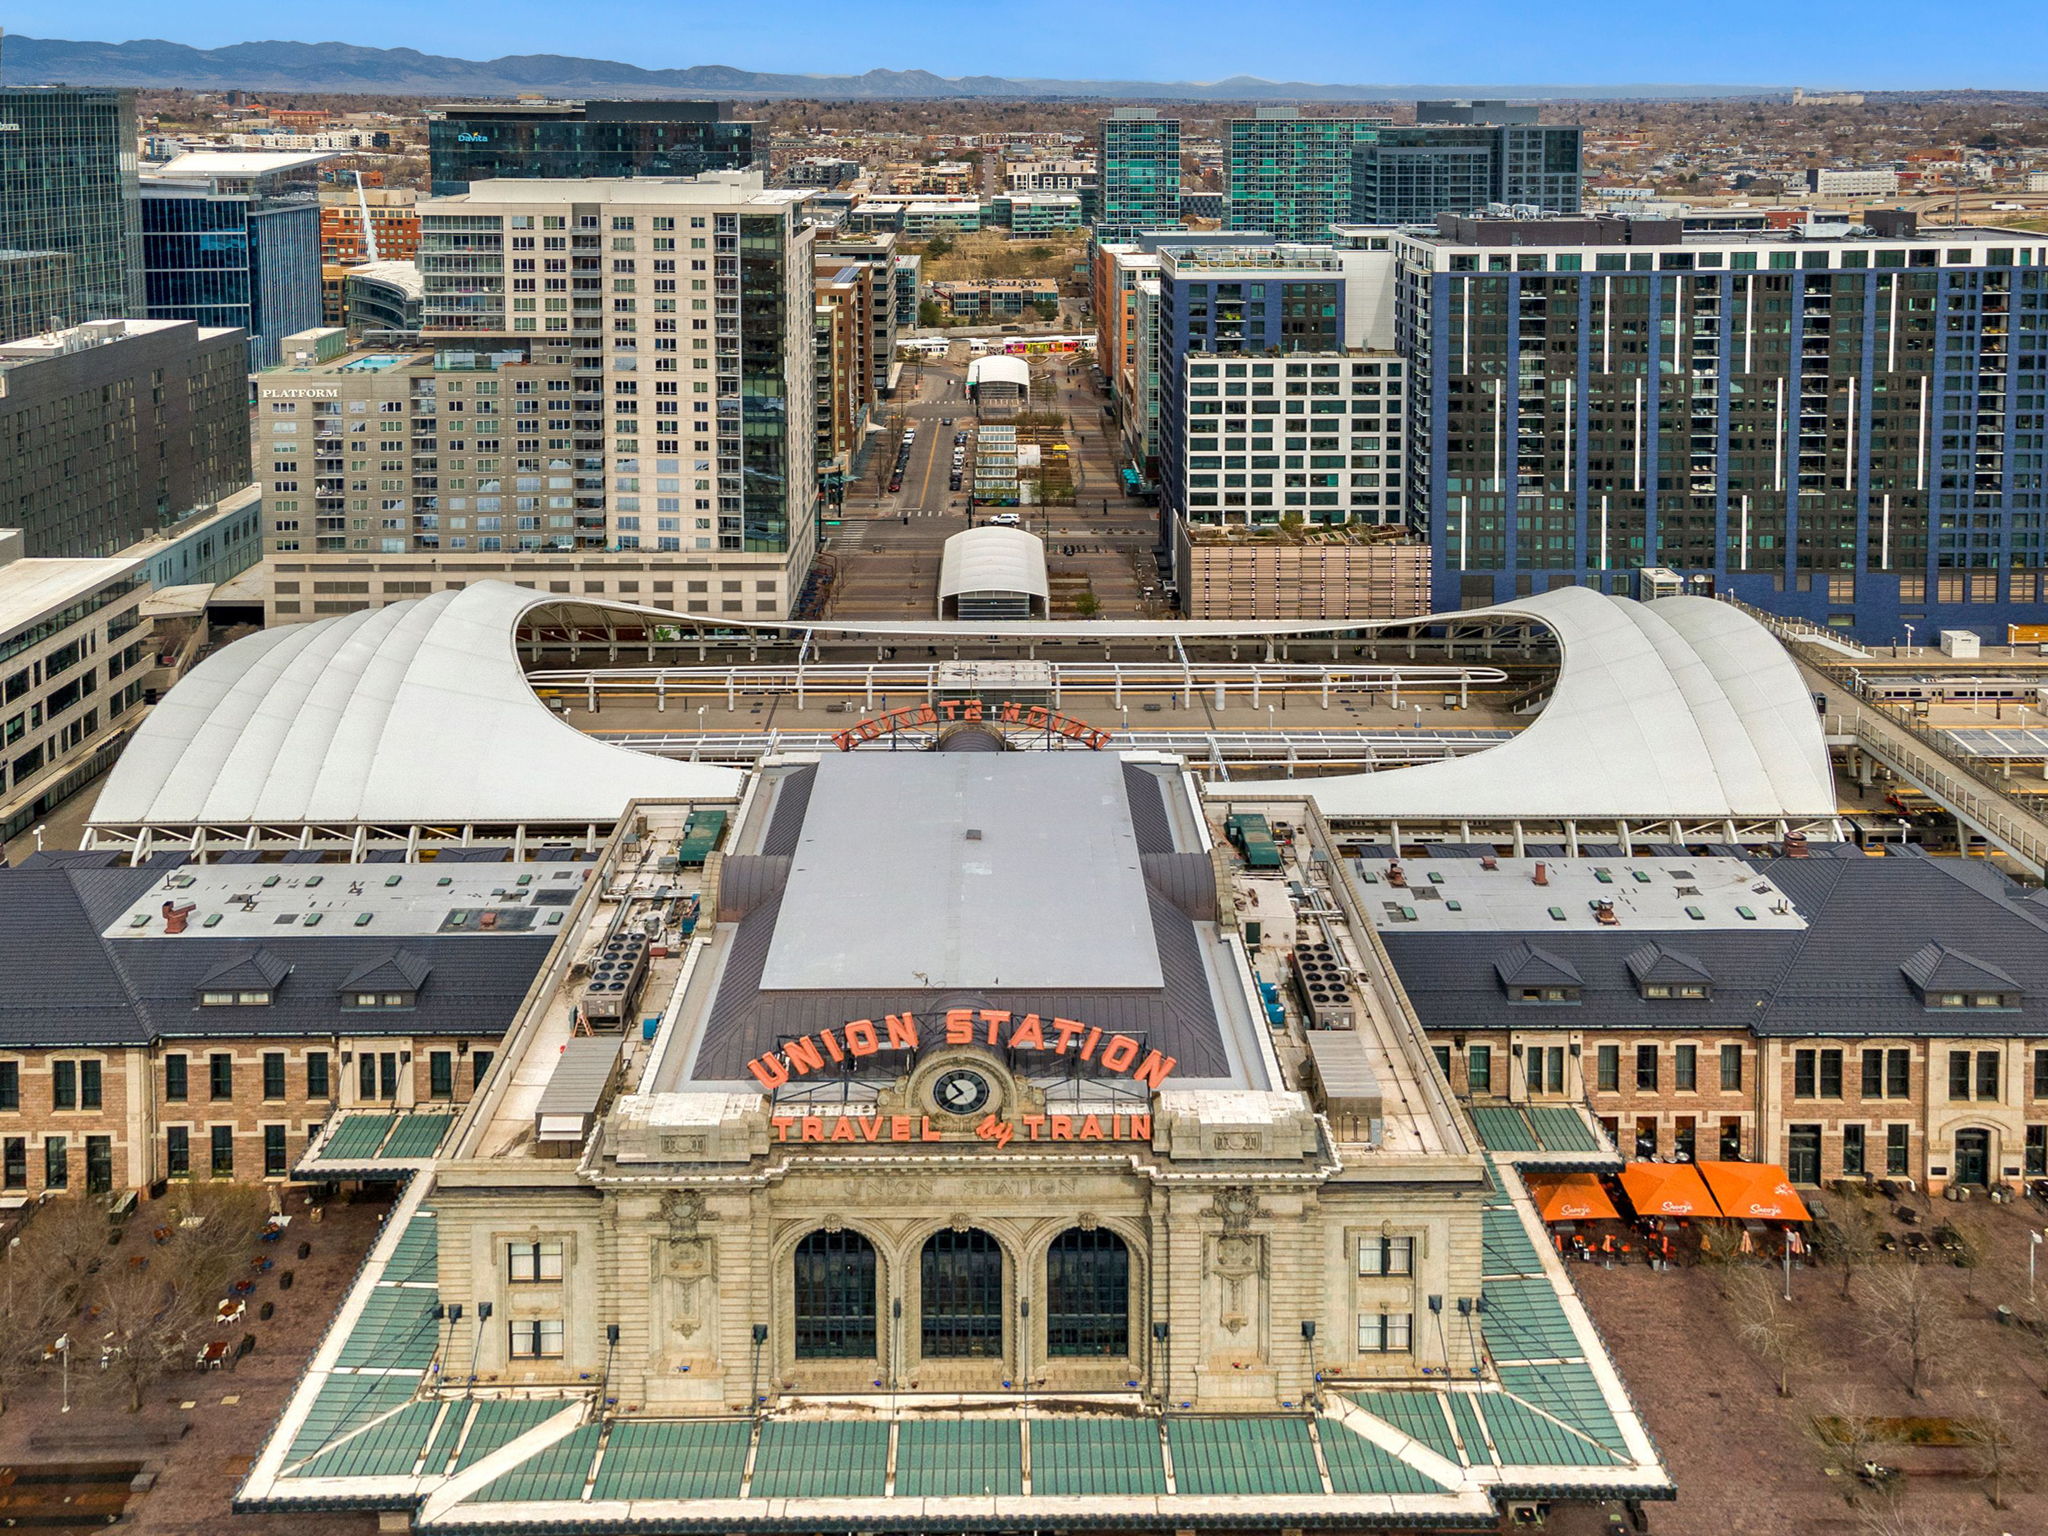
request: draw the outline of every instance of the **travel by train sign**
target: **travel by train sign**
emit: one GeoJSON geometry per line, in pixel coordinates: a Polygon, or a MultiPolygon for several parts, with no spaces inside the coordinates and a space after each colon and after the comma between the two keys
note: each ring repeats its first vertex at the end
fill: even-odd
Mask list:
{"type": "Polygon", "coordinates": [[[894,709],[867,718],[832,736],[833,743],[841,752],[901,731],[940,727],[952,723],[976,723],[1027,731],[1044,731],[1098,750],[1108,745],[1113,735],[1041,705],[1009,700],[989,704],[978,698],[938,700],[894,709]]]}

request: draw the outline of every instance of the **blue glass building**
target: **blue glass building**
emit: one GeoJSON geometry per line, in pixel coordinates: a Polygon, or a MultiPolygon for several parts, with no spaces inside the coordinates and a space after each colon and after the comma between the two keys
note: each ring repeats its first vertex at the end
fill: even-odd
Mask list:
{"type": "Polygon", "coordinates": [[[0,238],[0,342],[97,319],[141,318],[144,298],[138,200],[134,92],[126,90],[60,88],[0,89],[0,238]]]}
{"type": "Polygon", "coordinates": [[[278,363],[281,338],[322,324],[319,204],[313,170],[326,155],[252,152],[216,153],[196,152],[183,155],[142,177],[143,244],[149,317],[194,320],[205,326],[234,326],[247,332],[251,371],[278,363]]]}
{"type": "Polygon", "coordinates": [[[1411,363],[1410,509],[1432,538],[1436,607],[1474,606],[1571,583],[1634,594],[1646,568],[1675,571],[1694,592],[1722,593],[1877,644],[1955,627],[2002,642],[2007,622],[2041,622],[2048,570],[2048,236],[1979,226],[1919,230],[1910,214],[1872,211],[1858,227],[1765,233],[1685,233],[1675,221],[1644,219],[1440,219],[1438,234],[1397,233],[1396,343],[1411,363]]]}

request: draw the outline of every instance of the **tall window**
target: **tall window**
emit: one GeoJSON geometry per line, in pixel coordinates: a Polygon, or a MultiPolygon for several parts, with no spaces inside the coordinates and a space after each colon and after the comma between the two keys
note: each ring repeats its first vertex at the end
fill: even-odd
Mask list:
{"type": "Polygon", "coordinates": [[[1723,1091],[1739,1091],[1742,1087],[1743,1074],[1742,1047],[1738,1044],[1731,1043],[1720,1046],[1720,1086],[1723,1091]]]}
{"type": "Polygon", "coordinates": [[[1675,1088],[1679,1091],[1694,1091],[1697,1086],[1697,1045],[1683,1044],[1674,1047],[1674,1068],[1675,1088]]]}
{"type": "Polygon", "coordinates": [[[471,1055],[472,1075],[472,1090],[480,1089],[489,1071],[494,1055],[492,1051],[473,1051],[471,1055]]]}
{"type": "Polygon", "coordinates": [[[876,1354],[877,1258],[871,1243],[859,1233],[843,1229],[836,1232],[820,1230],[808,1234],[796,1247],[793,1259],[794,1317],[794,1353],[799,1358],[869,1358],[876,1354]]]}
{"type": "Polygon", "coordinates": [[[307,1094],[309,1098],[319,1099],[330,1097],[329,1058],[326,1051],[310,1051],[306,1058],[307,1094]]]}
{"type": "Polygon", "coordinates": [[[1113,1231],[1072,1228],[1057,1236],[1047,1253],[1047,1350],[1051,1356],[1108,1356],[1128,1353],[1129,1256],[1126,1244],[1113,1231]]]}
{"type": "Polygon", "coordinates": [[[1842,1127],[1842,1171],[1845,1176],[1860,1176],[1866,1172],[1866,1138],[1865,1127],[1853,1124],[1842,1127]]]}
{"type": "Polygon", "coordinates": [[[234,1173],[234,1133],[232,1125],[216,1125],[211,1128],[211,1171],[214,1178],[232,1178],[234,1173]]]}
{"type": "Polygon", "coordinates": [[[1475,1094],[1491,1093],[1491,1047],[1486,1045],[1471,1045],[1468,1051],[1468,1092],[1475,1094]]]}
{"type": "Polygon", "coordinates": [[[453,1054],[447,1051],[430,1052],[430,1097],[437,1099],[447,1099],[452,1097],[454,1089],[453,1054]]]}
{"type": "Polygon", "coordinates": [[[288,1173],[288,1160],[286,1126],[279,1124],[271,1124],[263,1126],[264,1151],[264,1177],[282,1177],[288,1173]]]}
{"type": "Polygon", "coordinates": [[[52,1079],[52,1107],[57,1110],[69,1110],[77,1108],[77,1088],[76,1063],[69,1060],[55,1060],[51,1062],[52,1079]]]}
{"type": "Polygon", "coordinates": [[[263,1095],[265,1099],[283,1099],[286,1095],[286,1058],[283,1052],[265,1052],[262,1057],[262,1077],[263,1095]]]}
{"type": "Polygon", "coordinates": [[[190,1173],[190,1143],[189,1128],[182,1126],[171,1126],[166,1129],[166,1172],[168,1177],[188,1177],[190,1173]]]}
{"type": "Polygon", "coordinates": [[[1910,1176],[1910,1125],[1903,1123],[1893,1123],[1886,1126],[1886,1172],[1888,1176],[1910,1176]]]}
{"type": "Polygon", "coordinates": [[[994,1357],[1002,1350],[1003,1262],[1000,1246],[992,1236],[976,1228],[961,1232],[943,1230],[932,1235],[921,1254],[922,1355],[931,1358],[994,1357]]]}
{"type": "Polygon", "coordinates": [[[211,1099],[215,1101],[231,1100],[233,1096],[233,1073],[234,1061],[232,1055],[225,1053],[217,1053],[209,1056],[209,1090],[211,1099]]]}
{"type": "Polygon", "coordinates": [[[19,1063],[12,1061],[0,1062],[0,1110],[14,1111],[20,1109],[19,1082],[19,1063]]]}
{"type": "Polygon", "coordinates": [[[165,1097],[167,1101],[182,1102],[187,1099],[189,1090],[188,1057],[182,1053],[173,1053],[164,1057],[165,1087],[165,1097]]]}
{"type": "Polygon", "coordinates": [[[1604,1043],[1596,1048],[1597,1087],[1603,1091],[1619,1091],[1619,1046],[1604,1043]]]}
{"type": "Polygon", "coordinates": [[[58,1189],[68,1187],[68,1145],[65,1137],[53,1136],[44,1139],[45,1159],[45,1183],[47,1187],[58,1189]]]}
{"type": "Polygon", "coordinates": [[[0,1168],[0,1185],[10,1189],[27,1188],[27,1164],[26,1139],[21,1137],[8,1137],[0,1149],[0,1164],[4,1164],[4,1168],[0,1168]]]}
{"type": "Polygon", "coordinates": [[[1653,1043],[1642,1043],[1636,1047],[1636,1086],[1639,1091],[1656,1092],[1659,1087],[1658,1047],[1653,1043]]]}

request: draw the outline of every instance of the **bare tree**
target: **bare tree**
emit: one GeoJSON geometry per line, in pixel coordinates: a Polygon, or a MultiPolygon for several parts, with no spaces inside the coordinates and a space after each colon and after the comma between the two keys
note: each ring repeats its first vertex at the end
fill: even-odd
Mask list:
{"type": "Polygon", "coordinates": [[[1954,1517],[1934,1514],[1917,1509],[1908,1510],[1899,1500],[1864,1505],[1859,1524],[1859,1536],[1974,1536],[1969,1528],[1954,1517]]]}
{"type": "Polygon", "coordinates": [[[1957,1320],[1950,1300],[1925,1268],[1913,1265],[1892,1265],[1873,1270],[1866,1283],[1864,1336],[1875,1350],[1903,1359],[1907,1368],[1907,1391],[1917,1399],[1934,1363],[1953,1352],[1958,1340],[1957,1320]]]}
{"type": "Polygon", "coordinates": [[[2031,1468],[2034,1436],[2032,1423],[2010,1411],[1999,1398],[1987,1394],[1978,1398],[1976,1409],[1957,1423],[1957,1432],[1967,1452],[1972,1474],[1985,1485],[1986,1494],[1994,1509],[2006,1509],[2005,1491],[2008,1483],[2017,1480],[2031,1468]]]}
{"type": "Polygon", "coordinates": [[[1840,1299],[1849,1300],[1857,1275],[1873,1263],[1877,1255],[1877,1224],[1871,1214],[1860,1203],[1839,1203],[1834,1219],[1823,1232],[1823,1256],[1840,1270],[1840,1299]]]}
{"type": "Polygon", "coordinates": [[[1733,1268],[1724,1282],[1723,1293],[1730,1306],[1738,1337],[1774,1371],[1778,1396],[1790,1396],[1792,1374],[1807,1363],[1809,1353],[1796,1316],[1781,1298],[1775,1273],[1762,1265],[1744,1265],[1733,1268]]]}
{"type": "Polygon", "coordinates": [[[1824,1456],[1850,1483],[1852,1490],[1865,1478],[1867,1470],[1876,1459],[1877,1448],[1888,1438],[1881,1418],[1871,1413],[1858,1387],[1851,1385],[1838,1387],[1823,1396],[1821,1411],[1810,1421],[1811,1431],[1824,1456]]]}

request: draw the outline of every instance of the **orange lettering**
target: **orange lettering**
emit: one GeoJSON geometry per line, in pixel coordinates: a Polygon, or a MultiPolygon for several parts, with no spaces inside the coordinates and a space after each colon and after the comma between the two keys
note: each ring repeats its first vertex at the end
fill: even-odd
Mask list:
{"type": "Polygon", "coordinates": [[[1057,1040],[1055,1054],[1065,1054],[1070,1044],[1087,1026],[1077,1021],[1055,1017],[1053,1027],[1057,1040]]]}
{"type": "Polygon", "coordinates": [[[860,1128],[866,1141],[873,1142],[877,1140],[883,1123],[881,1116],[869,1114],[859,1117],[860,1128]]]}
{"type": "Polygon", "coordinates": [[[825,1139],[822,1118],[814,1116],[804,1116],[800,1123],[800,1133],[802,1142],[821,1142],[825,1139]]]}
{"type": "Polygon", "coordinates": [[[833,734],[832,740],[837,748],[843,752],[851,750],[854,744],[854,734],[849,731],[841,731],[833,734]]]}
{"type": "Polygon", "coordinates": [[[785,1043],[784,1055],[795,1074],[801,1076],[813,1071],[821,1071],[825,1063],[816,1043],[811,1037],[807,1036],[785,1043]]]}
{"type": "Polygon", "coordinates": [[[891,1014],[885,1016],[888,1048],[914,1050],[919,1046],[919,1036],[914,1014],[907,1012],[899,1015],[891,1014]]]}
{"type": "Polygon", "coordinates": [[[984,716],[984,709],[983,702],[979,698],[967,700],[964,704],[962,718],[969,722],[980,722],[984,716]]]}
{"type": "Polygon", "coordinates": [[[987,1044],[994,1046],[999,1043],[998,1026],[1009,1021],[1012,1016],[1008,1010],[980,1010],[979,1017],[987,1024],[987,1044]]]}
{"type": "Polygon", "coordinates": [[[907,1142],[910,1138],[910,1118],[906,1115],[891,1116],[891,1139],[900,1142],[907,1142]]]}
{"type": "Polygon", "coordinates": [[[1027,1133],[1027,1139],[1034,1141],[1041,1140],[1040,1134],[1045,1122],[1045,1117],[1037,1115],[1029,1115],[1021,1117],[1021,1122],[1027,1133]]]}
{"type": "Polygon", "coordinates": [[[921,1140],[929,1142],[936,1142],[943,1139],[941,1133],[932,1127],[929,1116],[920,1116],[921,1126],[921,1140]]]}
{"type": "Polygon", "coordinates": [[[1129,1117],[1129,1132],[1131,1139],[1147,1142],[1151,1141],[1153,1134],[1151,1113],[1141,1115],[1134,1114],[1129,1117]]]}
{"type": "Polygon", "coordinates": [[[1039,1016],[1035,1014],[1027,1014],[1018,1024],[1008,1043],[1010,1050],[1027,1048],[1042,1050],[1046,1047],[1039,1016]]]}
{"type": "Polygon", "coordinates": [[[1004,701],[1001,706],[998,718],[999,723],[1011,724],[1018,723],[1022,714],[1023,706],[1015,701],[1004,701]]]}
{"type": "Polygon", "coordinates": [[[834,1117],[834,1125],[829,1139],[833,1141],[851,1141],[857,1138],[852,1116],[842,1114],[834,1117]]]}
{"type": "Polygon", "coordinates": [[[958,720],[959,700],[940,700],[938,707],[948,722],[958,720]]]}
{"type": "Polygon", "coordinates": [[[1120,1033],[1112,1036],[1101,1052],[1101,1064],[1106,1070],[1120,1072],[1127,1070],[1136,1058],[1139,1049],[1138,1042],[1120,1033]]]}
{"type": "Polygon", "coordinates": [[[1079,1132],[1079,1139],[1086,1141],[1098,1141],[1104,1139],[1104,1133],[1099,1118],[1095,1115],[1091,1114],[1084,1117],[1079,1132]]]}
{"type": "Polygon", "coordinates": [[[845,1031],[847,1048],[854,1056],[859,1057],[875,1054],[880,1048],[878,1036],[872,1021],[863,1019],[845,1024],[845,1031]]]}
{"type": "Polygon", "coordinates": [[[777,1132],[777,1141],[786,1142],[788,1138],[788,1132],[791,1126],[796,1123],[794,1117],[782,1116],[772,1117],[771,1123],[777,1132]]]}
{"type": "Polygon", "coordinates": [[[1069,717],[1061,717],[1058,723],[1058,732],[1062,737],[1070,739],[1077,739],[1087,734],[1088,728],[1082,723],[1069,717]]]}
{"type": "Polygon", "coordinates": [[[927,702],[919,706],[913,723],[920,726],[937,724],[937,717],[931,705],[927,702]]]}
{"type": "Polygon", "coordinates": [[[1101,1029],[1091,1027],[1079,1053],[1081,1060],[1086,1061],[1091,1059],[1102,1034],[1101,1029]]]}
{"type": "Polygon", "coordinates": [[[1026,713],[1024,722],[1028,728],[1042,728],[1047,725],[1049,718],[1049,712],[1043,705],[1032,705],[1026,713]]]}
{"type": "Polygon", "coordinates": [[[954,1045],[973,1044],[974,1022],[973,1009],[951,1009],[945,1015],[946,1043],[954,1045]]]}
{"type": "Polygon", "coordinates": [[[1131,1074],[1136,1081],[1147,1084],[1155,1089],[1162,1089],[1165,1078],[1175,1069],[1177,1059],[1164,1056],[1152,1049],[1131,1074]]]}
{"type": "Polygon", "coordinates": [[[829,1028],[820,1032],[819,1037],[822,1041],[828,1054],[835,1063],[841,1062],[845,1059],[836,1036],[829,1028]]]}
{"type": "Polygon", "coordinates": [[[765,1054],[748,1062],[748,1070],[763,1086],[771,1091],[789,1082],[789,1072],[781,1059],[773,1054],[765,1054]]]}
{"type": "Polygon", "coordinates": [[[1073,1121],[1071,1116],[1053,1114],[1050,1118],[1050,1139],[1058,1141],[1069,1141],[1073,1139],[1073,1121]]]}

